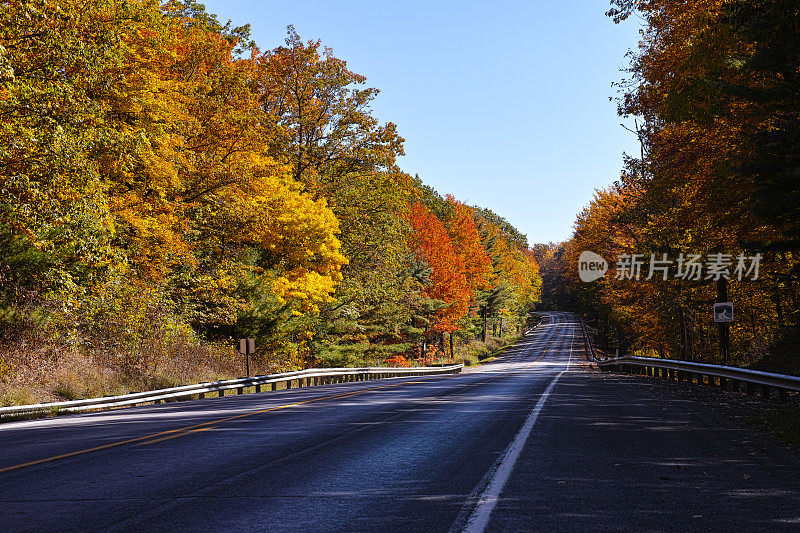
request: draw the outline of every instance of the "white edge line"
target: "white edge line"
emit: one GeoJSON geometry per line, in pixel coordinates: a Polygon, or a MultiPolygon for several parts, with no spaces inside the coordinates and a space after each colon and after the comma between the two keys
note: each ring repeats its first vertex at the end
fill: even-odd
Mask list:
{"type": "Polygon", "coordinates": [[[574,341],[574,331],[573,331],[567,368],[555,376],[543,393],[512,442],[504,452],[502,461],[494,473],[487,487],[481,495],[474,510],[463,531],[465,533],[482,533],[485,529],[502,491],[529,436],[541,411],[559,379],[570,367],[572,352],[572,345],[574,341]]]}

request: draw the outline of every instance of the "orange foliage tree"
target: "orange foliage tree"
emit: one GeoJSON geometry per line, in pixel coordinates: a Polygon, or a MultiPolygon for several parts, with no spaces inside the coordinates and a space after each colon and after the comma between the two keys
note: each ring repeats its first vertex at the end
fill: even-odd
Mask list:
{"type": "Polygon", "coordinates": [[[433,329],[440,332],[457,330],[457,321],[467,313],[472,295],[467,277],[464,259],[457,251],[444,224],[428,209],[418,202],[411,206],[410,219],[412,231],[409,237],[409,247],[418,257],[427,263],[431,270],[431,284],[425,289],[428,296],[442,301],[446,306],[435,312],[433,329]]]}

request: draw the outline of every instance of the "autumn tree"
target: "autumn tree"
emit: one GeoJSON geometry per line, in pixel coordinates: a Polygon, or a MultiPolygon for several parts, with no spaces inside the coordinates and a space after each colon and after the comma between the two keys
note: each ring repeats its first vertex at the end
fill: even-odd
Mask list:
{"type": "Polygon", "coordinates": [[[409,238],[409,245],[412,251],[431,268],[431,284],[425,289],[428,296],[442,301],[446,307],[436,311],[432,329],[437,332],[452,331],[457,328],[457,322],[468,310],[471,293],[466,273],[463,257],[457,253],[444,224],[432,213],[418,202],[411,207],[410,218],[412,232],[409,238]]]}
{"type": "Polygon", "coordinates": [[[267,114],[281,127],[282,134],[273,145],[273,155],[291,166],[294,178],[303,182],[315,189],[320,176],[331,178],[366,172],[393,168],[396,155],[402,155],[402,138],[397,135],[395,124],[389,123],[381,125],[371,113],[370,104],[378,93],[378,89],[357,87],[365,83],[366,78],[349,70],[345,61],[335,57],[331,49],[323,48],[320,41],[303,42],[291,25],[284,45],[261,56],[259,79],[262,103],[267,114]]]}

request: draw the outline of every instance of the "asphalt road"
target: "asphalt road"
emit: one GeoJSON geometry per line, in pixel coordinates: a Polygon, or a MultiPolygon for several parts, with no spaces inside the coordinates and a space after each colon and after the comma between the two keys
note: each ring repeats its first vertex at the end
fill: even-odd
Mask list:
{"type": "Polygon", "coordinates": [[[0,425],[0,531],[163,530],[167,531],[232,530],[441,531],[574,530],[799,530],[800,522],[800,463],[782,448],[761,441],[752,431],[732,425],[707,407],[682,399],[667,387],[624,376],[601,373],[584,365],[579,327],[568,314],[553,314],[551,323],[538,328],[501,359],[472,372],[451,376],[388,379],[201,400],[0,425]]]}

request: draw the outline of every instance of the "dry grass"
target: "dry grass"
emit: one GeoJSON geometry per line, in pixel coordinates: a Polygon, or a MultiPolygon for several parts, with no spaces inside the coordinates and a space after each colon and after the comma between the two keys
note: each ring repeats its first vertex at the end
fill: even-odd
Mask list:
{"type": "MultiPolygon", "coordinates": [[[[102,349],[89,342],[60,345],[47,340],[46,336],[30,332],[22,338],[0,350],[0,361],[4,362],[7,370],[0,380],[0,405],[16,405],[114,395],[199,382],[233,378],[244,375],[244,363],[231,346],[203,342],[178,334],[144,341],[128,349],[102,349]]],[[[272,366],[254,357],[251,361],[251,374],[266,373],[272,366]]]]}

